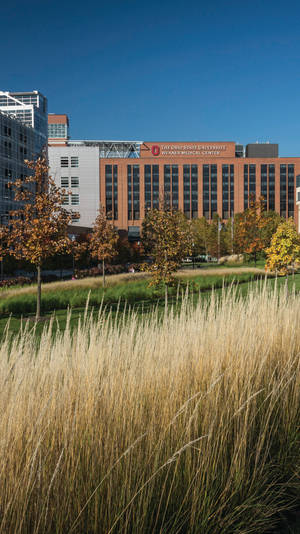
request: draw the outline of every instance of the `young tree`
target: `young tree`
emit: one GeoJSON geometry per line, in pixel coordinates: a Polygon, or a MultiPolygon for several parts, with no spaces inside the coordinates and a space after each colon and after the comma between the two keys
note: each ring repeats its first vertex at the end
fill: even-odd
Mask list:
{"type": "Polygon", "coordinates": [[[10,247],[10,252],[16,259],[25,259],[34,265],[37,270],[37,298],[36,319],[40,319],[41,311],[41,270],[43,262],[49,257],[67,250],[70,246],[70,240],[67,233],[67,229],[72,219],[72,214],[62,207],[64,191],[60,191],[48,173],[49,169],[46,158],[42,157],[34,161],[26,161],[27,167],[33,171],[32,175],[11,183],[10,187],[14,190],[15,200],[22,202],[20,209],[10,212],[10,229],[8,240],[10,247]]]}
{"type": "Polygon", "coordinates": [[[3,264],[4,258],[8,253],[7,240],[8,242],[8,227],[1,224],[0,229],[0,252],[1,272],[1,282],[3,279],[3,264]]]}
{"type": "Polygon", "coordinates": [[[280,224],[279,225],[271,240],[271,246],[266,250],[267,258],[265,269],[273,271],[281,275],[284,275],[288,273],[288,265],[294,267],[295,260],[299,260],[300,256],[300,237],[297,231],[294,223],[292,219],[289,220],[280,224]]]}
{"type": "Polygon", "coordinates": [[[100,207],[98,215],[93,226],[93,230],[90,238],[89,249],[92,257],[102,262],[103,276],[103,287],[105,287],[105,262],[113,258],[117,253],[116,246],[118,239],[118,234],[112,223],[108,220],[103,207],[100,207]]]}
{"type": "Polygon", "coordinates": [[[162,283],[165,285],[165,294],[167,299],[167,293],[168,287],[174,280],[174,274],[180,265],[185,256],[191,254],[192,246],[192,235],[189,222],[182,212],[171,210],[166,207],[159,210],[156,209],[148,211],[142,225],[142,238],[145,251],[151,254],[154,260],[152,264],[144,268],[152,274],[152,278],[150,285],[158,285],[162,283]]]}
{"type": "Polygon", "coordinates": [[[202,218],[192,219],[190,223],[190,227],[192,235],[192,241],[194,244],[193,248],[195,255],[208,254],[208,239],[210,226],[205,217],[200,217],[202,218]]]}
{"type": "Polygon", "coordinates": [[[263,197],[256,201],[254,197],[251,199],[249,208],[239,215],[238,223],[235,228],[235,238],[239,252],[252,254],[256,265],[257,254],[267,248],[270,242],[271,236],[274,229],[280,220],[279,215],[273,215],[274,212],[266,212],[264,209],[265,202],[263,197]]]}

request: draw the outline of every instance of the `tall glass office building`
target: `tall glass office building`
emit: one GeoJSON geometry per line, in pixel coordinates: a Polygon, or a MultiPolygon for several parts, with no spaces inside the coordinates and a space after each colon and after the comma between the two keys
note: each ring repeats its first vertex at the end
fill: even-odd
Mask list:
{"type": "Polygon", "coordinates": [[[43,149],[47,150],[48,136],[48,131],[47,98],[38,91],[24,92],[8,92],[0,91],[0,111],[17,119],[24,124],[33,128],[35,136],[35,144],[34,151],[37,157],[43,149]]]}
{"type": "Polygon", "coordinates": [[[47,110],[47,100],[39,91],[13,93],[0,91],[0,224],[6,224],[9,219],[9,211],[20,208],[20,202],[15,202],[13,192],[8,183],[23,177],[32,173],[24,163],[24,160],[31,160],[38,156],[43,151],[47,152],[48,137],[47,110]]]}

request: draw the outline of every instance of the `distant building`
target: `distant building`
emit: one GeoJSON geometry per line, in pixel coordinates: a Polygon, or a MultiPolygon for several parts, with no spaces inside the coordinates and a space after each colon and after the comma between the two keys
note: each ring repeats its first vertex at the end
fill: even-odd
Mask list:
{"type": "Polygon", "coordinates": [[[7,223],[10,211],[20,208],[20,202],[15,202],[13,191],[8,187],[8,183],[19,178],[23,178],[31,173],[27,166],[23,163],[25,159],[31,160],[41,153],[44,148],[47,152],[47,100],[39,91],[13,93],[0,91],[0,224],[7,223]]]}
{"type": "MultiPolygon", "coordinates": [[[[100,158],[127,158],[139,156],[139,143],[122,141],[76,141],[70,140],[61,144],[55,141],[51,138],[49,141],[49,147],[48,151],[49,157],[50,173],[58,186],[67,190],[71,194],[65,195],[65,206],[69,206],[70,210],[76,211],[80,214],[80,218],[72,221],[77,226],[90,228],[93,224],[100,206],[100,158]]],[[[114,198],[117,199],[117,191],[114,191],[114,198]]]]}
{"type": "Polygon", "coordinates": [[[15,202],[12,189],[8,187],[9,182],[13,181],[17,178],[22,178],[29,174],[29,169],[24,163],[24,159],[32,159],[35,149],[35,132],[31,127],[24,124],[18,120],[10,116],[0,112],[0,224],[5,224],[8,220],[10,211],[20,208],[20,203],[15,202]]]}
{"type": "Polygon", "coordinates": [[[49,160],[52,174],[58,186],[66,188],[70,193],[65,200],[66,204],[80,213],[80,219],[74,224],[91,227],[101,204],[118,229],[128,232],[128,236],[138,240],[142,222],[147,210],[159,207],[159,198],[167,198],[174,209],[182,210],[188,219],[204,217],[210,222],[216,213],[225,221],[235,214],[248,208],[252,196],[257,199],[262,195],[265,200],[266,209],[276,211],[284,218],[293,217],[300,232],[300,158],[294,157],[290,158],[278,157],[278,144],[263,143],[249,144],[245,146],[232,142],[161,142],[88,140],[76,141],[64,139],[64,144],[53,143],[50,139],[49,160]]]}
{"type": "Polygon", "coordinates": [[[69,120],[67,114],[48,114],[48,141],[49,145],[57,145],[66,144],[69,138],[69,120]]]}
{"type": "Polygon", "coordinates": [[[34,151],[35,155],[39,155],[43,149],[47,149],[48,141],[48,121],[47,98],[38,91],[35,91],[28,92],[8,92],[0,91],[0,111],[17,119],[24,124],[33,128],[35,132],[35,147],[34,151]]]}

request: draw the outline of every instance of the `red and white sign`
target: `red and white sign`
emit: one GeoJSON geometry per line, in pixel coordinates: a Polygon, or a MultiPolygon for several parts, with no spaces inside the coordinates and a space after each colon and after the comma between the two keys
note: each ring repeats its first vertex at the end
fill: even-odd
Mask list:
{"type": "Polygon", "coordinates": [[[160,147],[157,145],[153,145],[151,150],[153,155],[154,156],[158,156],[160,153],[160,147]]]}

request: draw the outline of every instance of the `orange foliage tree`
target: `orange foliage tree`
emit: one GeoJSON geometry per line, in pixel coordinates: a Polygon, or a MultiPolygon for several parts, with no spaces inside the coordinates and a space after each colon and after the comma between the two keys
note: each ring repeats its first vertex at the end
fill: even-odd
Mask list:
{"type": "Polygon", "coordinates": [[[264,250],[269,245],[272,234],[278,225],[281,219],[279,215],[272,212],[267,212],[264,210],[265,202],[263,197],[261,197],[256,201],[253,195],[250,200],[249,208],[239,215],[235,227],[235,241],[240,252],[252,255],[256,265],[257,254],[264,250]]]}
{"type": "Polygon", "coordinates": [[[44,260],[58,253],[70,250],[71,242],[66,231],[72,219],[72,213],[63,208],[63,198],[65,191],[58,188],[48,173],[49,169],[45,157],[41,157],[34,161],[25,161],[28,167],[32,171],[32,175],[12,182],[10,186],[14,191],[15,200],[22,203],[19,209],[10,212],[10,229],[9,236],[10,254],[19,259],[27,260],[37,268],[37,297],[36,318],[39,319],[41,314],[41,270],[44,260]]]}
{"type": "Polygon", "coordinates": [[[8,241],[8,227],[4,225],[0,225],[0,252],[1,272],[1,281],[3,277],[3,264],[4,256],[8,254],[7,239],[8,241]]]}
{"type": "Polygon", "coordinates": [[[99,261],[102,261],[103,279],[103,287],[105,287],[105,262],[113,258],[117,253],[116,247],[118,239],[118,235],[117,231],[111,222],[108,220],[103,207],[100,207],[98,215],[94,223],[92,233],[89,238],[90,241],[89,248],[91,256],[99,261]]]}

